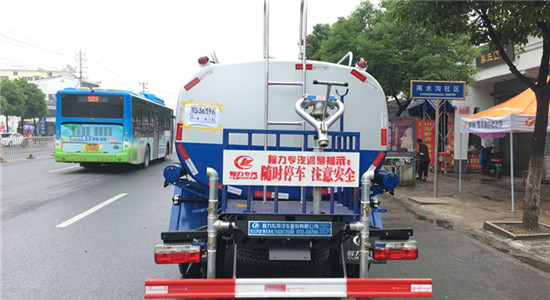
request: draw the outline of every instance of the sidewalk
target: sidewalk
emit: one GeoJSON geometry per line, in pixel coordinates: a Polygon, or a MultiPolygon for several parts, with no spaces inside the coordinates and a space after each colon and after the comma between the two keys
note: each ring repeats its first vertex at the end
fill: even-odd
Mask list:
{"type": "MultiPolygon", "coordinates": [[[[523,204],[524,190],[522,178],[514,177],[515,200],[514,212],[511,211],[511,200],[510,177],[505,177],[498,179],[476,173],[462,174],[462,192],[458,194],[459,184],[458,174],[452,173],[444,174],[438,173],[438,197],[434,199],[434,184],[433,173],[430,174],[427,182],[417,181],[415,186],[401,186],[395,189],[393,199],[399,201],[406,209],[415,214],[416,218],[426,220],[437,224],[443,227],[466,234],[486,244],[510,255],[540,270],[550,273],[550,237],[533,239],[514,239],[482,229],[485,221],[521,221],[523,214],[523,204]]],[[[542,184],[541,189],[541,213],[539,217],[539,223],[550,225],[550,184],[542,184]]]]}

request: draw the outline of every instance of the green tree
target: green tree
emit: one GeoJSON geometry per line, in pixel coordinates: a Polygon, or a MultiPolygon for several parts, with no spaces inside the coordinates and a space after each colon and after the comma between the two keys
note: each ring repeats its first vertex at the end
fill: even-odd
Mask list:
{"type": "Polygon", "coordinates": [[[308,59],[315,60],[319,60],[321,59],[318,53],[320,49],[322,41],[326,39],[330,31],[330,24],[316,24],[313,28],[313,32],[307,36],[307,51],[308,59]]]}
{"type": "Polygon", "coordinates": [[[548,81],[550,56],[550,6],[548,1],[441,1],[420,2],[408,0],[396,3],[402,18],[407,19],[414,26],[422,26],[440,35],[445,36],[452,34],[463,33],[470,35],[472,44],[477,45],[487,44],[489,48],[499,51],[501,57],[514,75],[535,93],[537,102],[537,109],[535,126],[532,143],[524,204],[522,225],[528,229],[533,230],[538,229],[538,217],[540,209],[540,191],[544,150],[547,127],[550,91],[550,85],[548,81]],[[540,63],[536,83],[521,73],[512,62],[504,50],[503,45],[512,43],[521,46],[527,44],[528,38],[533,36],[542,39],[542,47],[540,63]]]}
{"type": "Polygon", "coordinates": [[[344,55],[350,51],[356,55],[363,52],[363,48],[362,50],[364,36],[363,35],[371,21],[379,11],[375,10],[373,6],[370,2],[362,2],[359,6],[348,18],[339,18],[337,22],[332,25],[326,38],[322,41],[318,52],[314,53],[308,53],[312,55],[322,61],[338,62],[344,55]]]}
{"type": "Polygon", "coordinates": [[[38,88],[36,84],[27,82],[25,79],[20,78],[15,80],[15,82],[22,91],[25,96],[25,105],[24,110],[21,116],[22,120],[32,118],[35,128],[37,127],[36,122],[36,118],[47,116],[48,112],[47,106],[45,102],[45,94],[38,88]]]}
{"type": "Polygon", "coordinates": [[[3,98],[0,104],[1,104],[0,108],[1,114],[5,116],[6,120],[6,127],[9,123],[9,116],[19,116],[23,115],[25,108],[25,95],[22,89],[13,81],[6,79],[2,79],[0,82],[0,92],[3,98]]]}
{"type": "Polygon", "coordinates": [[[376,9],[368,2],[364,2],[347,19],[341,18],[332,26],[326,38],[322,41],[320,49],[315,55],[316,59],[335,62],[349,51],[364,58],[368,61],[368,72],[372,74],[382,86],[387,95],[391,95],[398,105],[397,117],[407,108],[411,101],[409,93],[411,80],[461,80],[473,84],[476,70],[474,63],[478,50],[469,44],[466,35],[456,35],[447,37],[437,36],[422,28],[410,26],[400,21],[394,11],[396,7],[396,2],[384,1],[381,9],[376,9]]]}

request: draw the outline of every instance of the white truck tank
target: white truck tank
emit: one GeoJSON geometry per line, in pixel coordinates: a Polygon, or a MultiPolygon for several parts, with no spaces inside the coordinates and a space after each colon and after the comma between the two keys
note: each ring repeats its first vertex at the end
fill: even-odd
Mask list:
{"type": "MultiPolygon", "coordinates": [[[[288,82],[285,84],[268,86],[268,94],[266,98],[266,62],[262,61],[231,64],[211,64],[202,68],[186,82],[180,91],[176,116],[176,151],[182,164],[197,182],[207,185],[206,168],[210,167],[221,171],[223,154],[222,143],[224,129],[266,129],[289,130],[316,130],[306,122],[295,112],[296,102],[304,96],[302,86],[287,84],[291,82],[302,82],[305,76],[305,94],[319,98],[326,99],[326,85],[313,85],[313,80],[348,83],[348,87],[333,87],[330,93],[344,103],[345,111],[342,118],[333,124],[329,131],[359,132],[360,136],[360,174],[366,171],[381,153],[385,154],[388,149],[388,125],[387,106],[384,93],[378,82],[369,74],[360,69],[343,65],[316,61],[306,61],[304,75],[304,61],[285,61],[269,60],[269,82],[288,82]]],[[[301,150],[302,142],[299,137],[294,138],[290,137],[281,142],[285,148],[301,150]]],[[[259,136],[254,138],[253,144],[258,149],[262,149],[266,142],[264,137],[259,136]]],[[[245,144],[247,139],[244,135],[230,138],[232,144],[245,144]]],[[[267,141],[268,148],[274,145],[274,140],[270,137],[267,141]]],[[[329,144],[324,151],[331,151],[333,145],[329,144]]]]}

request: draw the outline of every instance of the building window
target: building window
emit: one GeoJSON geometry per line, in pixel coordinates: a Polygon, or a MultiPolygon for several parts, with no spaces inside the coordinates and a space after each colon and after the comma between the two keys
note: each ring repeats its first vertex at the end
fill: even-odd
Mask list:
{"type": "Polygon", "coordinates": [[[52,75],[52,72],[48,72],[47,75],[49,77],[53,76],[52,75]]]}
{"type": "Polygon", "coordinates": [[[18,76],[18,71],[13,71],[13,76],[18,76]]]}
{"type": "Polygon", "coordinates": [[[34,76],[34,80],[36,81],[40,79],[40,76],[34,76]]]}
{"type": "Polygon", "coordinates": [[[9,79],[9,76],[0,76],[0,79],[9,79]]]}
{"type": "Polygon", "coordinates": [[[27,76],[23,77],[23,78],[28,81],[32,81],[33,79],[33,77],[27,76]]]}

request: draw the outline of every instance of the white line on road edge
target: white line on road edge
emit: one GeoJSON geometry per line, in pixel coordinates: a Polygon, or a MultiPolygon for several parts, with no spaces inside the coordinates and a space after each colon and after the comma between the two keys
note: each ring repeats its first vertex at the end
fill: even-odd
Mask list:
{"type": "Polygon", "coordinates": [[[77,164],[76,166],[72,166],[59,169],[48,171],[48,173],[52,173],[65,170],[74,168],[78,168],[79,167],[77,164]]]}
{"type": "Polygon", "coordinates": [[[93,213],[97,211],[107,205],[127,195],[127,193],[120,193],[120,194],[109,199],[103,202],[84,212],[60,224],[55,227],[57,228],[63,228],[68,226],[93,213]]]}

